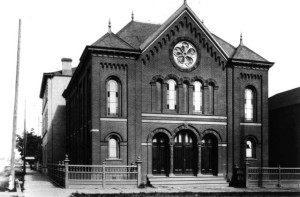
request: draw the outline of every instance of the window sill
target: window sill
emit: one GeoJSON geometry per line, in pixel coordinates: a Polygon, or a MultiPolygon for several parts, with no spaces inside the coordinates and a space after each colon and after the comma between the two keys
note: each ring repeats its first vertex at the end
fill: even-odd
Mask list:
{"type": "Polygon", "coordinates": [[[106,158],[105,161],[122,161],[122,159],[120,158],[106,158]]]}
{"type": "Polygon", "coordinates": [[[257,161],[259,159],[255,158],[246,158],[245,161],[257,161]]]}

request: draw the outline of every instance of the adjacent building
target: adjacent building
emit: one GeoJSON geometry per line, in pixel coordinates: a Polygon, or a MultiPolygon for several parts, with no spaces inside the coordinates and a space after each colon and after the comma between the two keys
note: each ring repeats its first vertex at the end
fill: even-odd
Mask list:
{"type": "Polygon", "coordinates": [[[268,133],[268,70],[273,64],[244,45],[241,37],[239,46],[235,47],[209,31],[185,2],[175,13],[162,24],[155,24],[138,22],[133,19],[118,32],[114,34],[110,28],[105,35],[84,49],[77,69],[63,94],[66,100],[67,153],[72,164],[128,164],[132,164],[140,156],[142,160],[142,171],[145,183],[147,177],[163,176],[174,177],[182,175],[199,177],[206,175],[230,178],[235,164],[242,165],[247,161],[253,166],[269,166],[268,133]]]}
{"type": "Polygon", "coordinates": [[[62,96],[63,91],[65,90],[70,80],[75,69],[71,68],[72,59],[66,58],[62,58],[62,70],[54,72],[44,73],[43,75],[39,97],[42,99],[42,131],[43,163],[43,169],[44,173],[46,170],[47,163],[57,163],[60,161],[64,160],[66,152],[66,117],[65,100],[62,96]]]}
{"type": "Polygon", "coordinates": [[[269,138],[270,146],[269,156],[270,162],[270,166],[275,167],[279,166],[286,167],[300,167],[300,88],[296,88],[294,89],[277,94],[269,98],[269,102],[270,110],[269,114],[270,120],[269,138]]]}

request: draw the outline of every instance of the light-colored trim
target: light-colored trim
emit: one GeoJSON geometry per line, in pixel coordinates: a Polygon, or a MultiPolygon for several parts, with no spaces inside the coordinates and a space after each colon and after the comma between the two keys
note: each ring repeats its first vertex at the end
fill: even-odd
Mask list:
{"type": "Polygon", "coordinates": [[[148,120],[150,119],[146,120],[144,119],[143,118],[142,123],[159,123],[176,124],[189,124],[206,125],[208,124],[213,125],[227,125],[227,122],[215,122],[199,121],[185,121],[169,120],[148,120]]]}
{"type": "Polygon", "coordinates": [[[90,132],[99,132],[99,129],[91,129],[90,132]]]}
{"type": "Polygon", "coordinates": [[[262,124],[260,123],[240,123],[240,125],[247,126],[262,126],[262,124]]]}
{"type": "Polygon", "coordinates": [[[175,118],[193,118],[193,119],[195,118],[202,119],[200,118],[205,119],[221,119],[225,120],[228,118],[225,116],[211,116],[195,115],[185,115],[169,114],[160,114],[146,113],[142,113],[142,116],[145,117],[158,117],[175,118]]]}
{"type": "Polygon", "coordinates": [[[100,121],[105,121],[118,122],[127,122],[127,119],[115,118],[100,118],[100,121]]]}
{"type": "Polygon", "coordinates": [[[144,143],[141,143],[142,146],[151,146],[153,144],[151,142],[147,143],[148,142],[144,143]]]}
{"type": "Polygon", "coordinates": [[[227,144],[218,144],[219,147],[227,147],[227,144]]]}

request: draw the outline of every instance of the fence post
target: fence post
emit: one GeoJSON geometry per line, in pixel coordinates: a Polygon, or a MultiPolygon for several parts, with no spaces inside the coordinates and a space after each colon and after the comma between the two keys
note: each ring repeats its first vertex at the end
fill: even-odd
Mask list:
{"type": "Polygon", "coordinates": [[[139,187],[141,185],[142,181],[142,177],[141,164],[142,162],[140,156],[138,156],[137,159],[136,163],[137,165],[137,174],[138,172],[137,181],[137,187],[139,187]]]}
{"type": "Polygon", "coordinates": [[[280,165],[279,163],[278,170],[278,182],[277,187],[281,187],[281,170],[280,165]]]}
{"type": "Polygon", "coordinates": [[[104,189],[106,184],[105,181],[105,162],[103,162],[102,167],[102,186],[104,189]]]}
{"type": "Polygon", "coordinates": [[[68,166],[70,161],[68,157],[68,156],[67,154],[64,161],[65,169],[65,188],[69,188],[69,183],[68,179],[69,175],[68,177],[69,171],[69,170],[68,166]]]}
{"type": "Polygon", "coordinates": [[[249,180],[248,174],[249,164],[246,160],[245,165],[245,187],[247,188],[249,185],[249,181],[248,178],[249,180]]]}

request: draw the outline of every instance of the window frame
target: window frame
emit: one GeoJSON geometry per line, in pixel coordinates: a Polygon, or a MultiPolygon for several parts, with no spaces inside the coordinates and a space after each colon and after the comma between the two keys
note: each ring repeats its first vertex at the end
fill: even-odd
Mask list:
{"type": "Polygon", "coordinates": [[[256,140],[252,137],[247,137],[246,139],[245,137],[244,144],[244,149],[245,159],[249,160],[254,159],[256,159],[256,148],[257,144],[256,140]],[[248,142],[250,142],[252,147],[250,148],[251,150],[250,149],[251,156],[248,156],[248,149],[247,151],[248,147],[248,142]]]}
{"type": "Polygon", "coordinates": [[[109,137],[108,140],[108,159],[120,159],[120,141],[118,137],[114,135],[113,135],[109,137]],[[110,143],[113,139],[114,140],[116,144],[115,145],[115,157],[111,155],[111,148],[112,148],[110,143]]]}
{"type": "Polygon", "coordinates": [[[113,117],[121,117],[121,102],[122,98],[121,93],[121,89],[122,87],[120,81],[118,79],[114,78],[111,77],[106,80],[106,96],[105,94],[106,102],[106,116],[113,117]],[[110,87],[109,86],[110,82],[115,82],[117,90],[116,91],[116,103],[115,101],[116,107],[116,113],[114,114],[111,113],[111,105],[110,105],[112,102],[110,100],[112,94],[110,94],[114,91],[110,91],[110,87]]]}
{"type": "Polygon", "coordinates": [[[167,89],[166,93],[167,103],[166,101],[167,106],[167,110],[175,112],[178,110],[178,85],[176,81],[177,80],[175,80],[171,78],[172,79],[167,80],[166,85],[167,83],[167,89]],[[173,98],[174,104],[174,109],[170,109],[170,101],[173,99],[170,99],[170,82],[174,81],[172,82],[174,82],[174,90],[172,90],[173,95],[174,99],[173,98]]]}
{"type": "Polygon", "coordinates": [[[193,84],[193,99],[192,97],[193,101],[193,113],[202,114],[203,114],[204,110],[202,109],[204,109],[204,105],[202,104],[204,104],[203,99],[204,99],[203,94],[203,83],[199,81],[194,81],[193,84]],[[196,104],[196,88],[195,84],[198,83],[200,84],[200,92],[199,90],[200,98],[199,100],[200,104],[200,110],[196,110],[195,108],[196,108],[195,102],[196,104]]]}
{"type": "Polygon", "coordinates": [[[247,86],[244,90],[244,95],[243,100],[244,100],[243,104],[243,108],[244,112],[243,111],[244,117],[244,122],[256,122],[256,115],[257,99],[256,92],[255,88],[251,87],[252,86],[247,86]],[[247,96],[247,92],[250,91],[251,93],[251,98],[248,98],[247,96]],[[252,116],[248,118],[248,114],[250,113],[251,114],[252,112],[252,116]],[[249,104],[250,101],[250,106],[249,104]]]}

